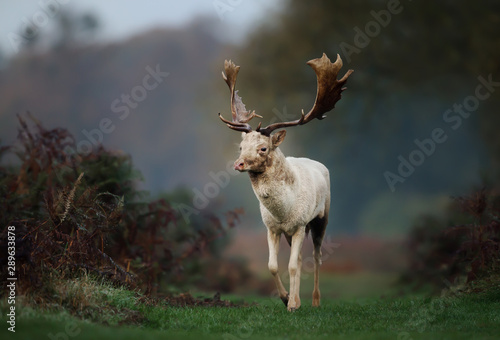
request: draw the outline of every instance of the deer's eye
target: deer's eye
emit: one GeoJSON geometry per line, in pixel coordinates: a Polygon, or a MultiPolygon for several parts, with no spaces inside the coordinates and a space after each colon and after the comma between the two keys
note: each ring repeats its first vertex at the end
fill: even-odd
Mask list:
{"type": "Polygon", "coordinates": [[[259,150],[262,152],[266,152],[267,150],[267,148],[265,147],[263,147],[259,150]]]}

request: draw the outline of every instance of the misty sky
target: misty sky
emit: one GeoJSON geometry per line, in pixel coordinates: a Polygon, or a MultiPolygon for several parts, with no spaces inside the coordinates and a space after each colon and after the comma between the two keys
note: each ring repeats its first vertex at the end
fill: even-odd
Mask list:
{"type": "Polygon", "coordinates": [[[18,34],[27,21],[40,25],[45,29],[49,29],[54,16],[47,15],[47,9],[56,8],[55,15],[59,11],[67,9],[78,13],[89,12],[94,14],[99,18],[101,26],[99,40],[106,41],[121,39],[155,27],[181,26],[201,15],[212,17],[221,22],[221,29],[222,33],[230,34],[232,41],[241,38],[245,32],[267,18],[267,13],[278,9],[281,1],[251,0],[184,0],[166,1],[144,0],[139,1],[125,0],[23,0],[10,1],[0,0],[0,50],[3,54],[10,55],[15,53],[9,38],[9,34],[18,34]]]}

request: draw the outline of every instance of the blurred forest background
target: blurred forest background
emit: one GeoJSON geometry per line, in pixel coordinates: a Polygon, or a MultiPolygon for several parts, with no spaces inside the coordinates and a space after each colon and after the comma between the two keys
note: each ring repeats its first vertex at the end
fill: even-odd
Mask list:
{"type": "MultiPolygon", "coordinates": [[[[21,24],[18,32],[2,32],[20,49],[14,53],[3,51],[0,61],[0,133],[2,145],[14,144],[20,124],[15,115],[29,112],[47,129],[66,128],[73,137],[72,148],[97,140],[91,152],[100,152],[97,143],[130,155],[132,164],[142,175],[142,181],[134,180],[134,188],[149,192],[145,199],[164,199],[186,225],[198,223],[196,230],[203,229],[202,216],[213,214],[220,216],[243,206],[245,214],[237,213],[238,223],[232,254],[252,242],[237,235],[265,234],[255,198],[247,176],[228,171],[226,166],[236,158],[240,136],[223,125],[216,115],[221,111],[227,118],[229,111],[229,92],[220,75],[224,59],[231,59],[241,66],[237,87],[246,105],[264,117],[263,123],[294,119],[313,104],[316,91],[316,74],[304,63],[325,53],[333,60],[338,53],[345,63],[341,73],[354,68],[342,99],[325,120],[314,122],[306,127],[289,129],[282,149],[285,155],[312,158],[325,164],[332,173],[332,216],[327,232],[335,237],[403,241],[416,226],[430,219],[442,229],[449,225],[453,199],[484,187],[494,193],[500,182],[500,141],[498,108],[500,104],[500,4],[495,1],[326,1],[285,0],[256,23],[240,41],[228,39],[225,32],[232,29],[223,18],[252,5],[245,2],[234,6],[214,1],[213,12],[196,18],[181,27],[158,27],[112,43],[99,41],[102,22],[98,12],[79,13],[69,3],[53,9],[49,28],[21,24]],[[401,158],[408,160],[412,152],[419,149],[415,141],[429,139],[436,128],[443,129],[447,140],[435,145],[435,150],[391,189],[386,172],[398,175],[401,158]],[[144,92],[139,89],[152,69],[168,72],[155,88],[144,92]],[[491,93],[486,100],[469,101],[469,96],[477,97],[476,88],[481,84],[483,93],[491,93]],[[474,108],[461,115],[455,110],[456,105],[474,108]],[[141,98],[128,104],[122,95],[141,98]],[[103,119],[114,126],[101,128],[103,119]],[[480,79],[491,80],[488,88],[480,79]]],[[[378,240],[369,244],[361,243],[356,247],[381,253],[386,249],[378,240]]],[[[13,155],[4,155],[2,166],[21,164],[13,155]]],[[[261,245],[261,267],[265,268],[267,249],[264,241],[261,245]]],[[[386,259],[395,256],[386,250],[386,259]]],[[[119,198],[124,192],[113,192],[119,198]]]]}

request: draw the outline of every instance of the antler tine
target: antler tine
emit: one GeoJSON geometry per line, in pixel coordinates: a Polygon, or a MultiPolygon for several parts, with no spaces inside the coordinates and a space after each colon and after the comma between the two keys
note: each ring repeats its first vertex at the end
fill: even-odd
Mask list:
{"type": "Polygon", "coordinates": [[[274,129],[289,127],[306,124],[315,118],[320,120],[327,117],[323,114],[333,109],[337,101],[340,100],[342,91],[346,89],[343,87],[353,70],[348,70],[344,76],[339,80],[337,80],[338,73],[343,65],[341,58],[338,54],[335,63],[332,63],[324,52],[322,57],[308,61],[307,64],[313,68],[317,76],[317,93],[315,102],[312,109],[305,115],[303,109],[301,118],[297,120],[289,122],[284,122],[272,124],[262,129],[257,129],[261,134],[269,136],[274,129]]]}
{"type": "Polygon", "coordinates": [[[222,76],[229,88],[231,93],[231,103],[232,121],[229,121],[223,118],[219,112],[219,118],[230,128],[238,131],[251,132],[252,128],[248,123],[253,117],[262,117],[256,114],[255,111],[247,111],[245,106],[235,89],[236,80],[240,67],[236,65],[230,60],[225,60],[224,65],[225,74],[223,71],[222,76]]]}

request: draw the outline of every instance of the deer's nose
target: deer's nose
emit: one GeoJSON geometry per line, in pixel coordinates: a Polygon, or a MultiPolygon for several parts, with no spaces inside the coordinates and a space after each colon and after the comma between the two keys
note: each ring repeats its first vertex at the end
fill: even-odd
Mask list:
{"type": "Polygon", "coordinates": [[[241,160],[237,160],[234,164],[234,169],[238,171],[242,171],[244,168],[244,162],[241,160]]]}

